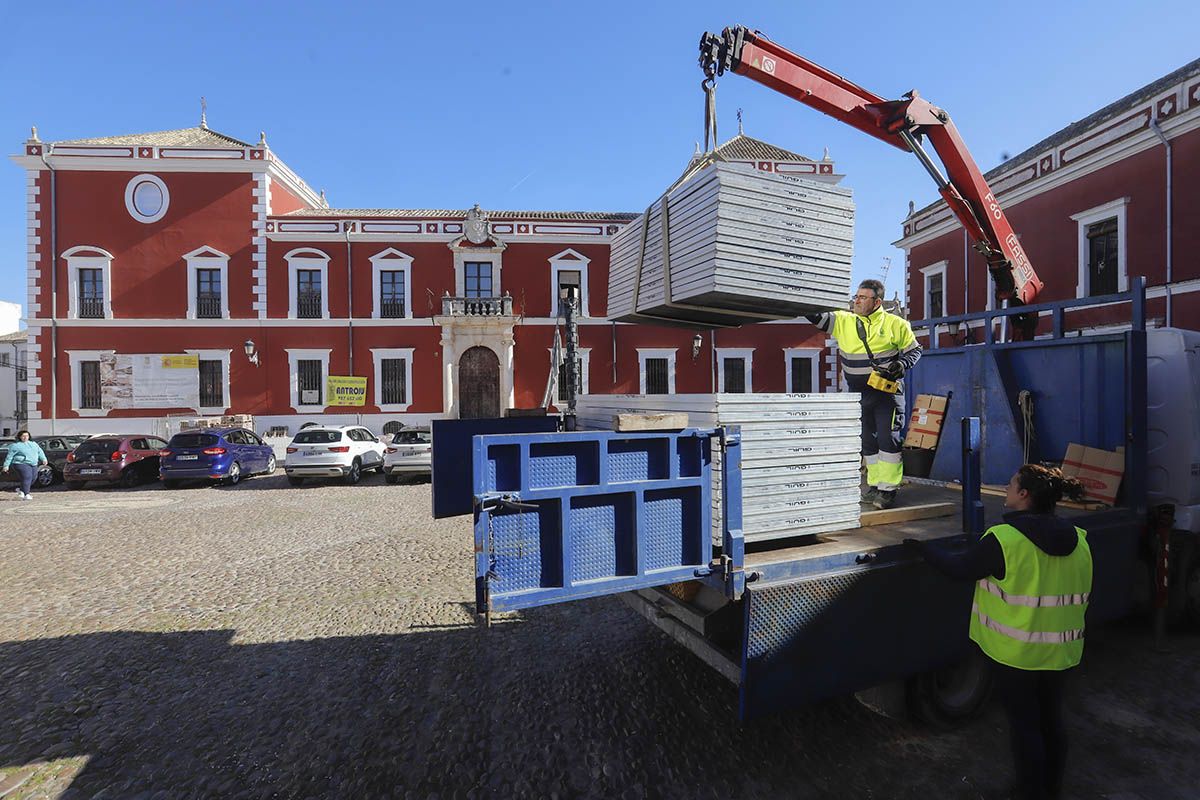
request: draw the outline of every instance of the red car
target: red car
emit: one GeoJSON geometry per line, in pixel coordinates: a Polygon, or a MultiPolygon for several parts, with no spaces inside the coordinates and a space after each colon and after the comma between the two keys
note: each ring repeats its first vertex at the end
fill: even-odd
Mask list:
{"type": "Polygon", "coordinates": [[[128,488],[143,482],[157,480],[159,473],[159,451],[168,445],[160,438],[148,435],[118,435],[93,437],[79,444],[69,456],[63,470],[65,485],[70,489],[80,489],[89,481],[116,483],[128,488]]]}

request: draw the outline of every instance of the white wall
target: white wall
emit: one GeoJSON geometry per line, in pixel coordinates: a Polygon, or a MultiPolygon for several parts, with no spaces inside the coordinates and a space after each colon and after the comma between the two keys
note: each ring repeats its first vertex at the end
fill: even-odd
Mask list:
{"type": "Polygon", "coordinates": [[[22,314],[22,308],[20,304],[4,301],[0,301],[0,335],[14,333],[19,330],[19,325],[22,314]]]}

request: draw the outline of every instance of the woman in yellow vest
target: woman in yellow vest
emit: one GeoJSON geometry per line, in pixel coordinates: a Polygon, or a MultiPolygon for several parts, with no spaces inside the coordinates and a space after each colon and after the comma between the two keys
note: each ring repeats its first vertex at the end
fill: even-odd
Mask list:
{"type": "Polygon", "coordinates": [[[996,688],[1008,718],[1020,798],[1052,798],[1060,795],[1065,762],[1066,738],[1062,715],[1063,686],[1066,673],[1080,662],[1084,644],[1085,616],[1092,584],[1092,558],[1085,531],[1054,515],[1055,505],[1064,496],[1078,500],[1084,490],[1079,481],[1040,465],[1026,464],[1013,476],[1007,487],[1005,504],[1011,511],[965,552],[951,552],[928,543],[914,543],[931,564],[951,577],[976,581],[968,635],[994,663],[996,688]]]}

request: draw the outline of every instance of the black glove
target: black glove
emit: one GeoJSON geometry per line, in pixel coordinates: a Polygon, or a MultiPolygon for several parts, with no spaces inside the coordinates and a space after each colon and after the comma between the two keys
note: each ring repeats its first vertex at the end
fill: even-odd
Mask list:
{"type": "Polygon", "coordinates": [[[893,361],[877,367],[877,371],[886,378],[890,380],[897,381],[903,378],[905,371],[903,365],[897,361],[893,361]]]}
{"type": "Polygon", "coordinates": [[[815,325],[819,324],[823,315],[822,313],[814,313],[812,314],[807,314],[803,315],[806,320],[812,324],[815,325]]]}

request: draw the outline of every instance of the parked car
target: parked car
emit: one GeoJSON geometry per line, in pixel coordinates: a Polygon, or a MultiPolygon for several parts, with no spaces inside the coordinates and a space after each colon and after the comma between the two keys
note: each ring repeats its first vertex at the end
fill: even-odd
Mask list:
{"type": "Polygon", "coordinates": [[[361,479],[362,471],[370,469],[383,470],[385,445],[373,434],[361,426],[314,426],[299,431],[286,449],[285,471],[291,486],[300,485],[306,477],[341,477],[348,484],[355,484],[361,479]]]}
{"type": "Polygon", "coordinates": [[[235,427],[183,432],[176,434],[159,454],[159,473],[166,488],[177,488],[184,480],[195,479],[218,481],[228,485],[236,485],[242,478],[257,474],[273,474],[276,468],[275,451],[253,432],[244,428],[235,427]]]}
{"type": "MultiPolygon", "coordinates": [[[[41,487],[51,486],[55,479],[55,473],[52,466],[44,466],[39,468],[34,480],[34,485],[41,487]]],[[[0,481],[14,483],[20,481],[20,474],[15,468],[8,471],[0,473],[0,481]]],[[[11,438],[0,439],[0,465],[7,457],[9,446],[16,441],[11,438]]]]}
{"type": "Polygon", "coordinates": [[[386,481],[391,484],[397,483],[402,475],[431,475],[432,435],[430,429],[425,427],[414,427],[404,429],[395,433],[385,450],[384,471],[386,481]]]}
{"type": "Polygon", "coordinates": [[[79,489],[91,481],[117,483],[127,488],[158,479],[159,451],[168,445],[159,437],[140,435],[94,436],[82,442],[68,455],[63,474],[67,489],[79,489]]]}

